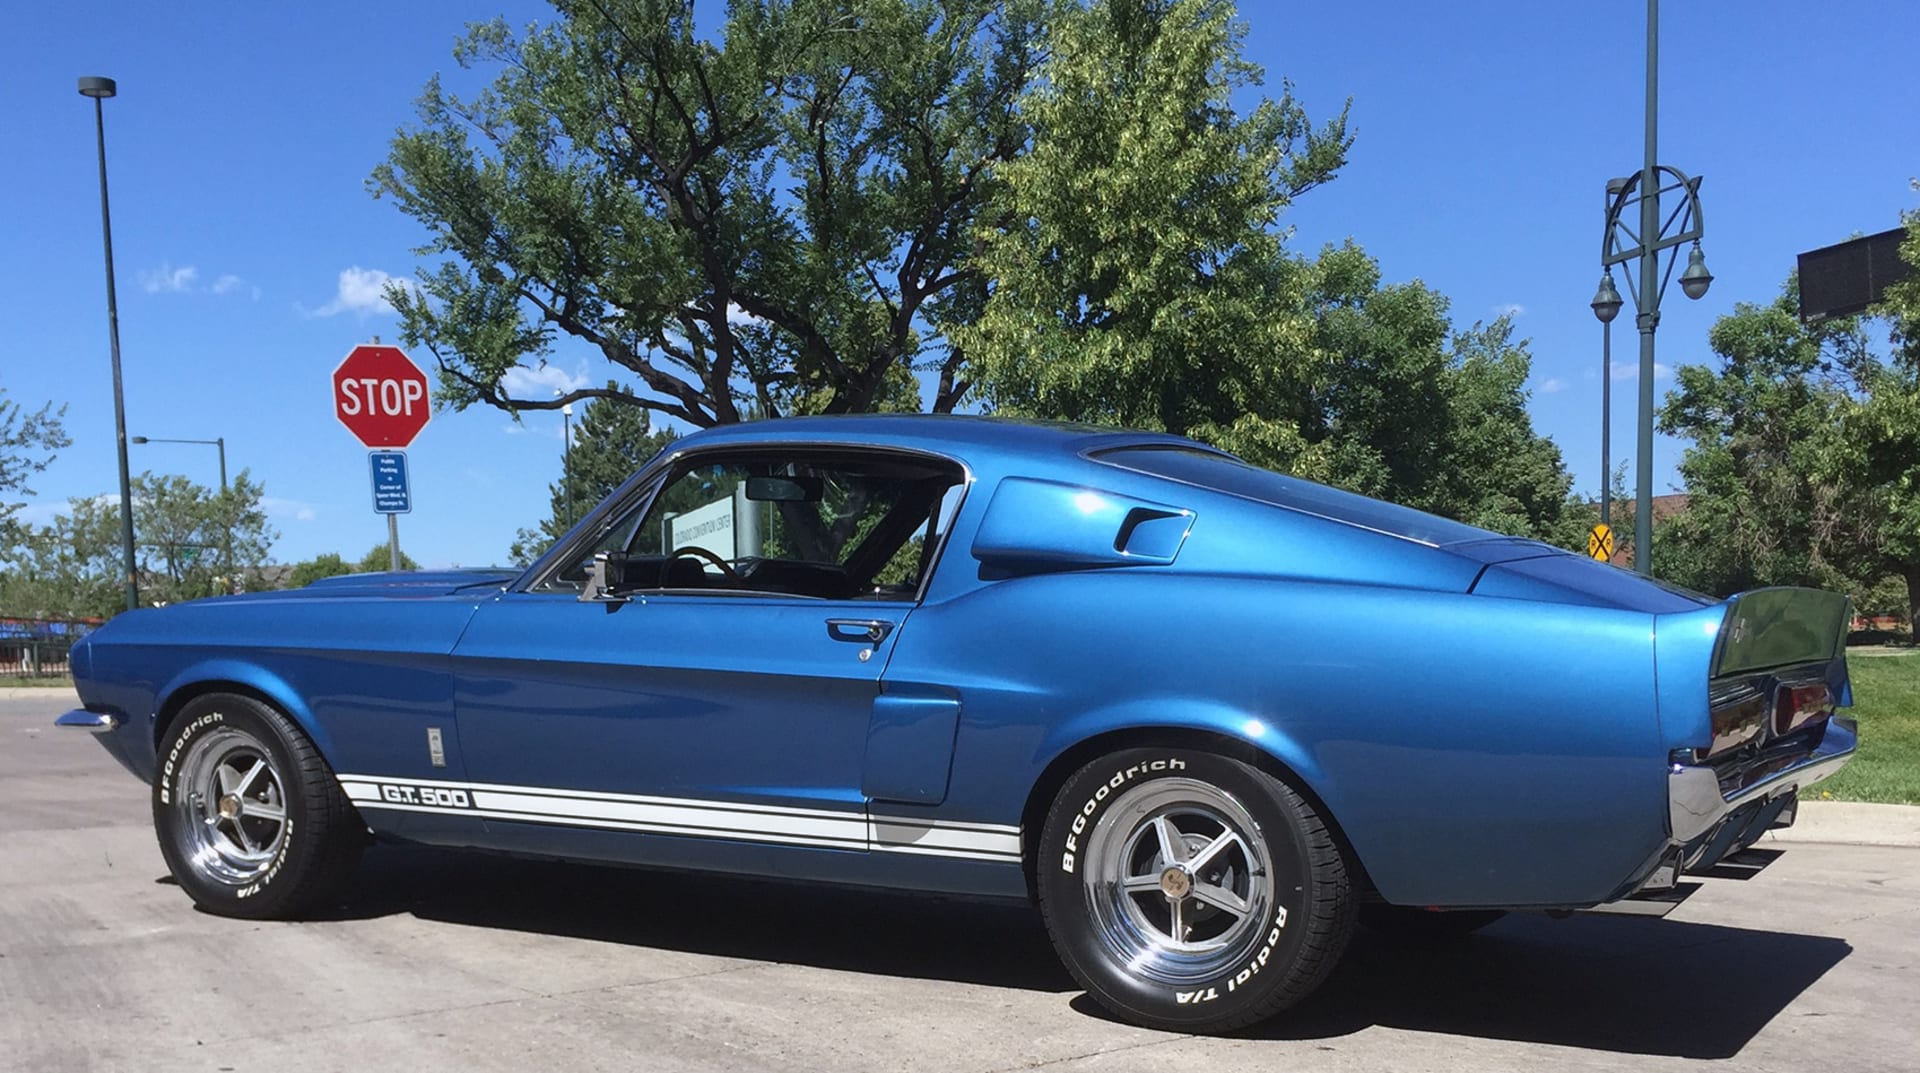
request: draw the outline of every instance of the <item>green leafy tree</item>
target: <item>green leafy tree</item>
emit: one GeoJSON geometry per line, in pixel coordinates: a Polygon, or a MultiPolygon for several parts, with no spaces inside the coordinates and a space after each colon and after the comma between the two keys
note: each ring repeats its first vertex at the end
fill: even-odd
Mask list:
{"type": "Polygon", "coordinates": [[[1686,510],[1660,529],[1654,562],[1661,576],[1702,591],[1725,594],[1765,585],[1793,584],[1855,590],[1880,572],[1869,551],[1883,511],[1862,466],[1848,459],[1856,451],[1843,428],[1851,423],[1880,366],[1869,351],[1867,334],[1858,319],[1846,318],[1810,327],[1799,321],[1797,282],[1790,278],[1776,299],[1765,305],[1742,303],[1712,326],[1708,338],[1720,366],[1683,365],[1658,417],[1661,431],[1693,440],[1679,467],[1690,498],[1686,510]]]}
{"type": "Polygon", "coordinates": [[[677,437],[671,430],[652,431],[646,410],[607,399],[597,399],[586,406],[573,426],[571,449],[563,452],[563,477],[550,485],[551,514],[535,528],[520,529],[508,554],[512,563],[528,565],[563,535],[583,516],[677,437]]]}
{"type": "Polygon", "coordinates": [[[71,499],[68,512],[58,515],[46,526],[19,526],[16,539],[7,545],[5,568],[0,570],[0,606],[10,615],[47,618],[105,618],[125,608],[117,500],[71,499]]]}
{"type": "Polygon", "coordinates": [[[1311,327],[1308,346],[1326,356],[1310,389],[1300,401],[1302,448],[1291,460],[1262,442],[1228,434],[1214,439],[1253,461],[1484,527],[1584,549],[1584,530],[1594,521],[1571,494],[1571,479],[1556,444],[1535,432],[1526,409],[1531,360],[1525,341],[1516,339],[1510,317],[1455,329],[1446,297],[1419,282],[1383,285],[1377,263],[1352,242],[1323,250],[1316,261],[1299,265],[1311,327]]]}
{"type": "Polygon", "coordinates": [[[556,0],[556,20],[516,32],[500,21],[473,26],[455,49],[460,64],[499,72],[487,90],[462,99],[432,80],[419,100],[419,123],[398,135],[368,185],[425,227],[437,266],[421,271],[418,291],[393,290],[406,342],[436,356],[447,403],[541,410],[596,397],[703,427],[759,416],[872,410],[923,371],[933,378],[935,410],[950,410],[965,392],[962,350],[938,344],[948,324],[973,315],[985,282],[972,257],[976,230],[994,200],[993,164],[1020,154],[1029,130],[1015,103],[1032,76],[1046,0],[739,0],[711,40],[697,34],[691,0],[556,0]],[[636,391],[590,386],[549,399],[514,397],[505,386],[510,370],[543,362],[562,343],[598,352],[636,391]]]}
{"type": "MultiPolygon", "coordinates": [[[[220,493],[176,475],[139,474],[131,483],[136,539],[136,568],[143,603],[163,605],[260,585],[260,571],[277,536],[260,505],[264,488],[244,470],[220,493]]],[[[47,526],[35,528],[13,549],[0,598],[12,613],[64,617],[107,617],[124,608],[120,589],[124,578],[117,497],[70,499],[69,510],[47,526]]]]}
{"type": "MultiPolygon", "coordinates": [[[[353,573],[356,569],[355,565],[347,563],[340,554],[328,552],[292,565],[286,579],[285,588],[301,588],[321,579],[353,573]]],[[[382,568],[386,565],[383,559],[382,568]]]]}
{"type": "Polygon", "coordinates": [[[25,498],[33,494],[27,482],[52,462],[58,449],[71,445],[61,422],[66,407],[55,408],[49,403],[34,411],[27,411],[18,403],[8,398],[5,387],[0,385],[0,547],[10,546],[22,538],[16,518],[25,498]]]}
{"type": "Polygon", "coordinates": [[[1259,85],[1261,71],[1242,56],[1242,29],[1231,4],[1217,0],[1097,0],[1084,9],[1062,13],[1051,28],[1049,57],[1021,106],[1035,128],[1030,150],[996,169],[1004,188],[997,225],[982,231],[982,262],[993,285],[977,322],[953,329],[988,402],[999,412],[1117,424],[1268,446],[1263,455],[1285,462],[1301,451],[1302,401],[1317,371],[1297,269],[1282,256],[1276,220],[1293,198],[1333,176],[1346,157],[1345,113],[1316,129],[1289,93],[1238,110],[1233,99],[1259,85]]]}
{"type": "Polygon", "coordinates": [[[1908,624],[1920,627],[1920,210],[1903,215],[1907,233],[1899,252],[1912,271],[1908,278],[1889,287],[1879,312],[1890,320],[1893,351],[1889,359],[1864,369],[1865,397],[1844,425],[1844,454],[1839,468],[1874,487],[1880,523],[1866,541],[1881,567],[1904,582],[1908,624]]]}
{"type": "MultiPolygon", "coordinates": [[[[384,542],[373,545],[364,556],[346,572],[361,573],[386,572],[390,570],[392,560],[389,545],[384,542]]],[[[403,550],[400,556],[400,568],[404,571],[418,571],[421,565],[403,550]]]]}

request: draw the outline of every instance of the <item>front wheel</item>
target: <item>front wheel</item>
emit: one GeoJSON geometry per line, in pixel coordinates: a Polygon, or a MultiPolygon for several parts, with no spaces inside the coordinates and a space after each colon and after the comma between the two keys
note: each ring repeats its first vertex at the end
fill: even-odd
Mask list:
{"type": "Polygon", "coordinates": [[[1168,748],[1122,750],[1085,766],[1067,781],[1053,803],[1041,836],[1037,883],[1040,905],[1052,940],[1070,971],[1096,1000],[1132,1022],[1186,1032],[1223,1032],[1264,1020],[1310,993],[1332,968],[1349,939],[1354,911],[1345,861],[1321,817],[1290,787],[1255,767],[1198,749],[1168,748]]]}
{"type": "Polygon", "coordinates": [[[337,894],[351,874],[365,841],[365,828],[322,757],[298,727],[278,711],[251,698],[232,694],[212,694],[191,700],[176,717],[162,740],[151,805],[162,854],[177,882],[202,909],[221,915],[256,919],[295,916],[321,908],[337,894]]]}

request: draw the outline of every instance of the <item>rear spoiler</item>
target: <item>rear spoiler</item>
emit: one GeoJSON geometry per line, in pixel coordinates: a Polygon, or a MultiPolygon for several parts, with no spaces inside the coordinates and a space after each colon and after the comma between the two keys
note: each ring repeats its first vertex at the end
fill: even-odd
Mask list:
{"type": "Polygon", "coordinates": [[[1846,595],[1805,588],[1777,587],[1749,591],[1729,598],[1710,666],[1710,678],[1715,679],[1831,660],[1843,654],[1850,617],[1850,600],[1846,595]]]}

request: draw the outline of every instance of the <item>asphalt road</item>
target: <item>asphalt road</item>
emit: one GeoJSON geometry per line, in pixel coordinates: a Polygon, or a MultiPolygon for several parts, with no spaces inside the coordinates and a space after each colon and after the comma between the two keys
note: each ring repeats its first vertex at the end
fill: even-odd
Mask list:
{"type": "Polygon", "coordinates": [[[289,924],[233,921],[196,912],[169,879],[148,827],[146,792],[85,735],[49,726],[67,699],[55,691],[0,690],[0,1068],[37,1071],[640,1070],[992,1071],[1013,1069],[1590,1070],[1689,1068],[1915,1071],[1920,1055],[1920,849],[1797,843],[1752,881],[1714,880],[1668,919],[1513,917],[1450,949],[1412,951],[1363,934],[1330,984],[1307,1004],[1243,1039],[1199,1039],[1140,1030],[1107,1020],[1058,967],[1035,916],[1026,910],[393,848],[372,851],[355,892],[333,919],[289,924]]]}

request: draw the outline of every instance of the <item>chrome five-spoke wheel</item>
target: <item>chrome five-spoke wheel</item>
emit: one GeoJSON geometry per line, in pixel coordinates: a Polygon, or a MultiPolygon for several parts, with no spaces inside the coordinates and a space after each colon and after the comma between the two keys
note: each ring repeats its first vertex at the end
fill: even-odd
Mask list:
{"type": "Polygon", "coordinates": [[[1180,986],[1212,978],[1252,952],[1268,930],[1274,896],[1274,873],[1264,850],[1251,835],[1258,828],[1243,806],[1226,792],[1197,780],[1168,778],[1136,788],[1117,801],[1095,827],[1087,841],[1088,866],[1082,882],[1103,943],[1115,960],[1134,966],[1142,976],[1180,986]]]}
{"type": "Polygon", "coordinates": [[[247,884],[261,877],[277,857],[286,834],[286,794],[284,778],[276,769],[266,746],[246,731],[223,727],[195,740],[182,760],[180,781],[186,792],[174,796],[174,806],[181,814],[178,829],[186,844],[181,847],[193,867],[228,884],[247,884]]]}

